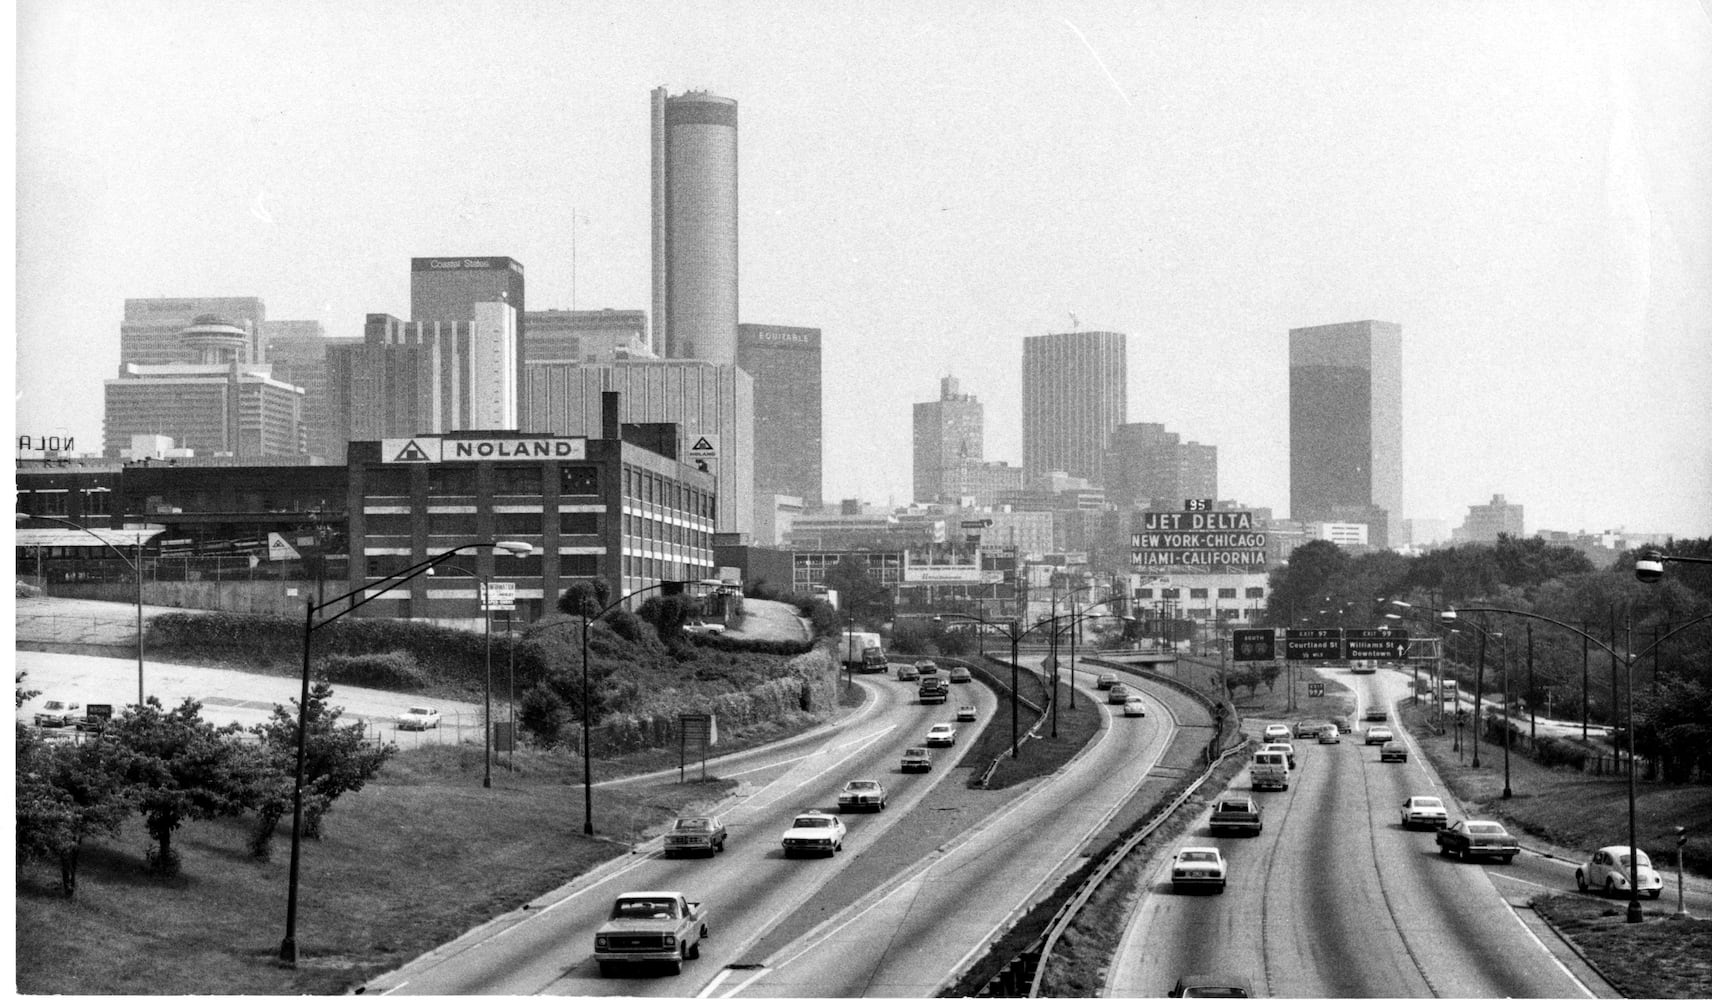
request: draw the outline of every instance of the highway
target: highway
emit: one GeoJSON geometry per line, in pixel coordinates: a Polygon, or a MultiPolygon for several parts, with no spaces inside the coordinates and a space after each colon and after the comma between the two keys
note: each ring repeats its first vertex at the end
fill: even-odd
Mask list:
{"type": "MultiPolygon", "coordinates": [[[[1540,937],[1495,884],[1520,867],[1458,862],[1439,856],[1431,831],[1401,829],[1396,809],[1409,794],[1435,794],[1456,806],[1416,752],[1406,764],[1379,764],[1377,748],[1362,745],[1359,730],[1333,746],[1297,740],[1299,762],[1288,791],[1253,793],[1264,809],[1264,832],[1257,838],[1213,838],[1201,816],[1183,843],[1216,844],[1228,860],[1230,885],[1222,895],[1177,895],[1169,884],[1169,860],[1181,844],[1163,850],[1148,876],[1106,985],[1110,995],[1163,995],[1185,971],[1226,970],[1247,977],[1263,994],[1290,996],[1468,996],[1571,997],[1594,995],[1540,937]]],[[[1376,676],[1338,676],[1357,692],[1359,712],[1375,701],[1387,707],[1407,693],[1407,677],[1384,671],[1376,676]]],[[[1245,775],[1232,783],[1232,792],[1248,792],[1245,775]]]]}

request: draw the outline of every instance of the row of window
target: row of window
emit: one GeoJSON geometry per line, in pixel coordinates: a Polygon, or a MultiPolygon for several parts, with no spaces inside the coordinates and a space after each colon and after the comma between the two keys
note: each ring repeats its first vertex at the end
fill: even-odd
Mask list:
{"type": "Polygon", "coordinates": [[[691,487],[669,477],[634,466],[627,465],[624,470],[624,501],[630,505],[639,505],[656,512],[669,512],[711,522],[715,516],[715,498],[711,493],[691,487]]]}
{"type": "MultiPolygon", "coordinates": [[[[1158,588],[1157,599],[1181,599],[1181,591],[1186,588],[1158,588]]],[[[1243,589],[1243,599],[1266,599],[1265,587],[1248,587],[1243,589]]],[[[1187,588],[1189,600],[1208,599],[1212,588],[1187,588]]],[[[1236,599],[1238,588],[1232,587],[1217,588],[1217,599],[1236,599]]],[[[1139,588],[1134,595],[1141,600],[1155,599],[1155,588],[1139,588]]]]}
{"type": "MultiPolygon", "coordinates": [[[[497,555],[493,558],[491,578],[496,579],[516,579],[540,581],[544,575],[544,557],[540,555],[497,555]]],[[[421,561],[420,556],[384,554],[366,556],[366,571],[368,579],[377,580],[393,575],[421,561]]],[[[560,579],[597,576],[599,556],[592,554],[563,554],[558,557],[560,579]]],[[[434,579],[463,578],[481,574],[475,554],[459,554],[434,567],[434,579]]]]}
{"type": "Polygon", "coordinates": [[[67,516],[75,512],[81,515],[107,515],[112,513],[112,493],[106,487],[88,490],[44,490],[18,493],[16,499],[16,512],[48,516],[67,516]],[[72,504],[73,494],[78,494],[79,505],[72,504]]]}
{"type": "MultiPolygon", "coordinates": [[[[493,513],[493,535],[547,536],[551,517],[557,517],[559,534],[588,536],[600,533],[600,515],[592,512],[566,512],[493,513]]],[[[472,512],[453,513],[429,512],[425,517],[429,533],[435,535],[480,535],[478,515],[472,512]]],[[[365,519],[366,535],[410,537],[419,518],[410,514],[368,514],[365,519]]]]}
{"type": "Polygon", "coordinates": [[[658,518],[628,514],[624,515],[624,536],[627,545],[634,544],[640,547],[645,543],[658,543],[704,549],[712,547],[712,532],[680,523],[670,523],[658,518]]]}
{"type": "MultiPolygon", "coordinates": [[[[492,467],[492,495],[540,498],[544,494],[544,469],[537,464],[500,464],[492,467]]],[[[433,465],[426,468],[427,495],[475,497],[478,493],[477,467],[465,465],[433,465]]],[[[370,496],[407,496],[411,494],[412,466],[383,465],[365,468],[364,490],[370,496]]],[[[599,466],[560,464],[559,469],[559,490],[561,496],[598,496],[600,492],[599,466]]]]}

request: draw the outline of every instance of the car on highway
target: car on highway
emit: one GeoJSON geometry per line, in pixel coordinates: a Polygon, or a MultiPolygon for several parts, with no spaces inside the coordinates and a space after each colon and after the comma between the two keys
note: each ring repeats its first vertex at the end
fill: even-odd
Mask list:
{"type": "Polygon", "coordinates": [[[913,664],[900,664],[897,669],[896,675],[896,679],[900,681],[916,681],[919,677],[919,672],[913,664]]]}
{"type": "Polygon", "coordinates": [[[666,966],[672,976],[680,975],[684,961],[699,959],[701,941],[708,936],[708,912],[705,904],[687,899],[681,892],[655,890],[622,894],[617,897],[607,920],[600,925],[595,935],[594,954],[600,975],[605,978],[623,967],[649,964],[666,966]]]}
{"type": "Polygon", "coordinates": [[[1260,805],[1251,796],[1227,795],[1215,800],[1209,819],[1209,829],[1214,835],[1229,832],[1258,836],[1262,830],[1262,813],[1260,805]]]}
{"type": "Polygon", "coordinates": [[[1264,743],[1259,749],[1263,751],[1271,751],[1283,754],[1286,758],[1287,766],[1292,769],[1297,768],[1297,760],[1293,744],[1288,742],[1264,743]]]}
{"type": "Polygon", "coordinates": [[[925,746],[951,746],[955,744],[956,738],[956,730],[953,725],[946,723],[939,723],[931,726],[924,740],[925,746]]]}
{"type": "Polygon", "coordinates": [[[1388,714],[1386,709],[1381,706],[1372,706],[1367,709],[1363,717],[1363,722],[1378,722],[1382,723],[1388,721],[1388,714]]]}
{"type": "Polygon", "coordinates": [[[949,679],[952,684],[964,683],[969,683],[973,680],[971,671],[966,667],[959,665],[949,669],[949,679]]]}
{"type": "Polygon", "coordinates": [[[85,715],[80,703],[67,701],[56,698],[51,698],[42,702],[34,713],[33,720],[36,726],[46,728],[55,728],[72,726],[85,715]]]}
{"type": "Polygon", "coordinates": [[[1096,688],[1099,690],[1106,690],[1119,683],[1118,676],[1114,673],[1102,673],[1097,675],[1096,682],[1096,688]]]}
{"type": "Polygon", "coordinates": [[[1263,730],[1262,737],[1262,742],[1288,742],[1291,738],[1291,729],[1286,725],[1281,723],[1267,724],[1263,730]]]}
{"type": "Polygon", "coordinates": [[[932,659],[918,659],[914,664],[919,676],[930,676],[937,675],[939,669],[937,665],[932,659]]]}
{"type": "MultiPolygon", "coordinates": [[[[1627,845],[1615,845],[1602,848],[1592,854],[1589,860],[1577,867],[1575,877],[1578,892],[1601,891],[1609,897],[1626,896],[1630,891],[1630,853],[1627,845]]],[[[1658,899],[1662,891],[1663,880],[1654,869],[1646,852],[1638,850],[1635,854],[1636,872],[1636,885],[1642,893],[1653,899],[1658,899]]]]}
{"type": "Polygon", "coordinates": [[[1174,890],[1209,888],[1216,892],[1223,893],[1227,879],[1227,865],[1218,848],[1207,846],[1189,846],[1181,849],[1173,859],[1171,879],[1174,890]]]}
{"type": "Polygon", "coordinates": [[[1463,860],[1493,857],[1508,865],[1519,851],[1519,843],[1499,822],[1486,820],[1465,820],[1456,821],[1436,833],[1436,842],[1441,855],[1453,855],[1463,860]]]}
{"type": "Polygon", "coordinates": [[[1408,754],[1406,745],[1400,741],[1394,739],[1381,745],[1379,755],[1380,762],[1397,762],[1402,763],[1407,762],[1408,754]]]}
{"type": "Polygon", "coordinates": [[[846,782],[839,794],[838,801],[840,813],[855,810],[883,811],[886,807],[888,796],[887,790],[880,781],[873,779],[855,779],[846,782]]]}
{"type": "Polygon", "coordinates": [[[1130,696],[1130,692],[1126,686],[1120,682],[1107,688],[1107,704],[1121,705],[1128,700],[1130,696]]]}
{"type": "Polygon", "coordinates": [[[811,810],[795,817],[791,825],[784,833],[781,840],[784,853],[787,858],[799,853],[823,853],[829,855],[841,851],[846,832],[845,824],[837,816],[817,810],[811,810]]]}
{"type": "Polygon", "coordinates": [[[1438,828],[1446,826],[1448,822],[1448,814],[1442,799],[1434,796],[1412,796],[1403,800],[1400,809],[1400,825],[1406,829],[1417,825],[1438,828]]]}
{"type": "Polygon", "coordinates": [[[1326,725],[1318,732],[1318,742],[1321,744],[1338,744],[1342,741],[1340,731],[1336,725],[1326,725]]]}
{"type": "Polygon", "coordinates": [[[1131,696],[1123,703],[1123,714],[1127,717],[1146,717],[1145,704],[1139,697],[1131,696]]]}
{"type": "Polygon", "coordinates": [[[411,706],[395,718],[395,727],[400,730],[412,730],[421,731],[439,727],[441,720],[441,715],[438,710],[427,706],[411,706]]]}
{"type": "Polygon", "coordinates": [[[960,705],[957,711],[956,718],[958,722],[973,722],[977,720],[977,711],[974,705],[960,705]]]}
{"type": "Polygon", "coordinates": [[[663,855],[668,858],[680,855],[705,853],[710,857],[725,850],[727,831],[722,822],[715,817],[705,816],[679,817],[664,838],[663,855]]]}
{"type": "Polygon", "coordinates": [[[1213,972],[1205,973],[1187,974],[1180,976],[1167,995],[1173,998],[1248,998],[1256,995],[1250,981],[1245,977],[1227,973],[1213,972]]]}
{"type": "Polygon", "coordinates": [[[1321,731],[1328,723],[1322,720],[1301,720],[1296,723],[1294,731],[1294,738],[1301,739],[1317,737],[1321,731]]]}
{"type": "Polygon", "coordinates": [[[1348,718],[1338,718],[1335,724],[1341,734],[1348,734],[1353,732],[1353,726],[1348,718]]]}
{"type": "Polygon", "coordinates": [[[1388,726],[1371,726],[1364,731],[1364,745],[1382,744],[1392,740],[1396,737],[1388,726]]]}
{"type": "Polygon", "coordinates": [[[925,747],[907,747],[903,752],[900,767],[903,772],[926,771],[932,770],[933,762],[931,751],[925,747]]]}

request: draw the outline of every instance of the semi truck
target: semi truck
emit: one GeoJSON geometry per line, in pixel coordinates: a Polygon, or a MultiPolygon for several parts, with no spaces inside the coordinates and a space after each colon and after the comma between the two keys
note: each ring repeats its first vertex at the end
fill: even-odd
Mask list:
{"type": "Polygon", "coordinates": [[[842,650],[841,661],[847,669],[863,672],[885,672],[887,666],[881,650],[881,640],[878,633],[852,631],[841,636],[842,650]]]}

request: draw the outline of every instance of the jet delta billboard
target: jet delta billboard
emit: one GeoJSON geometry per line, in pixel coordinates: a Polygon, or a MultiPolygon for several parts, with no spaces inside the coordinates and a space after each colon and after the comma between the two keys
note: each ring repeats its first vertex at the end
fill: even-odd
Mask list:
{"type": "Polygon", "coordinates": [[[1261,567],[1266,563],[1267,533],[1255,529],[1255,514],[1248,510],[1212,510],[1212,500],[1188,500],[1181,512],[1148,511],[1141,514],[1142,530],[1132,534],[1132,567],[1196,566],[1211,569],[1261,567]]]}

